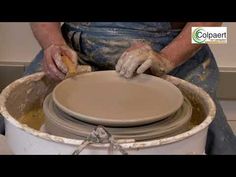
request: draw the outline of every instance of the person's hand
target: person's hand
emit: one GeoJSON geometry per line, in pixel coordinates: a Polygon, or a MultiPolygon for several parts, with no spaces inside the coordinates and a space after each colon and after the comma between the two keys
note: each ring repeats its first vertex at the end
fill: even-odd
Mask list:
{"type": "Polygon", "coordinates": [[[44,50],[43,67],[45,73],[50,77],[55,80],[63,80],[65,77],[68,71],[68,69],[64,62],[62,61],[62,57],[60,56],[67,56],[77,67],[77,60],[78,58],[76,52],[66,45],[50,45],[49,47],[44,50]]]}
{"type": "Polygon", "coordinates": [[[137,42],[133,44],[132,44],[130,48],[129,48],[122,54],[117,63],[116,67],[116,71],[121,75],[127,78],[131,78],[135,73],[138,74],[144,73],[146,70],[150,69],[153,75],[160,76],[164,75],[171,71],[175,67],[174,64],[169,61],[163,54],[153,51],[153,50],[150,45],[147,44],[142,42],[137,42]]]}

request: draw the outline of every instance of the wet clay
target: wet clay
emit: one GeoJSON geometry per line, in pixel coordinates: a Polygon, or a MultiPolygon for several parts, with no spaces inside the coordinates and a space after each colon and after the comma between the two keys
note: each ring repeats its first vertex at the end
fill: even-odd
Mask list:
{"type": "MultiPolygon", "coordinates": [[[[191,99],[190,101],[192,105],[192,115],[190,119],[187,124],[185,124],[178,130],[172,133],[163,133],[163,135],[156,138],[164,138],[176,135],[192,129],[194,127],[199,125],[204,120],[205,116],[203,107],[192,97],[192,101],[191,99]]],[[[44,123],[45,120],[42,107],[35,107],[35,108],[31,110],[18,119],[20,122],[25,124],[32,128],[39,130],[40,128],[45,122],[44,123]]],[[[58,135],[59,134],[55,134],[56,135],[64,137],[78,139],[82,139],[85,137],[78,137],[77,135],[70,133],[68,132],[70,131],[63,131],[55,130],[58,132],[58,131],[61,133],[58,135]]],[[[136,129],[137,133],[139,134],[142,132],[137,132],[140,130],[136,129]]],[[[122,137],[122,130],[120,136],[118,137],[122,137]]],[[[51,126],[51,124],[48,124],[48,126],[51,126]]],[[[52,134],[54,133],[49,132],[48,133],[52,134]]],[[[112,127],[111,129],[113,131],[114,131],[112,127]]],[[[138,138],[142,138],[144,137],[140,137],[138,138]]]]}
{"type": "MultiPolygon", "coordinates": [[[[192,114],[191,119],[187,124],[182,127],[181,126],[181,130],[177,131],[173,134],[170,134],[162,137],[167,137],[179,134],[180,133],[190,130],[194,127],[197,126],[202,123],[206,116],[204,109],[203,105],[202,107],[197,97],[191,94],[191,92],[187,92],[185,89],[185,92],[182,92],[184,96],[188,98],[192,106],[192,114]]],[[[39,130],[41,126],[45,123],[45,119],[42,106],[41,104],[35,104],[30,110],[21,116],[18,120],[20,122],[34,129],[39,130]]],[[[64,136],[62,135],[61,135],[62,137],[64,136]]],[[[63,135],[66,136],[68,135],[63,135]]]]}
{"type": "Polygon", "coordinates": [[[43,75],[42,77],[31,79],[33,80],[27,81],[23,84],[20,84],[20,81],[17,81],[11,85],[11,89],[13,90],[9,96],[8,100],[5,103],[7,107],[12,108],[9,111],[10,115],[17,119],[18,119],[30,111],[38,107],[42,107],[43,102],[46,95],[51,92],[54,87],[57,83],[43,75]]]}
{"type": "MultiPolygon", "coordinates": [[[[106,126],[107,131],[111,133],[115,138],[120,139],[135,139],[136,141],[141,140],[153,139],[156,138],[175,133],[177,131],[179,132],[180,129],[189,122],[191,117],[192,111],[192,107],[190,103],[187,99],[184,99],[183,106],[174,114],[163,120],[155,122],[150,124],[146,124],[141,126],[123,127],[112,127],[106,126]]],[[[44,102],[43,108],[46,118],[45,126],[48,133],[60,136],[64,136],[71,138],[81,139],[81,137],[85,138],[89,136],[93,129],[95,129],[97,125],[88,124],[88,123],[80,121],[69,116],[57,108],[55,104],[52,102],[51,94],[47,96],[44,102]],[[72,135],[68,136],[68,133],[72,135]]]]}
{"type": "Polygon", "coordinates": [[[204,119],[206,116],[204,112],[204,110],[202,106],[197,102],[194,100],[190,100],[192,107],[192,112],[191,121],[190,121],[188,126],[189,126],[190,129],[198,125],[204,121],[204,119]]]}
{"type": "Polygon", "coordinates": [[[188,122],[187,129],[189,130],[198,125],[202,123],[204,120],[206,116],[204,108],[200,103],[198,99],[199,98],[194,95],[189,91],[185,90],[185,92],[182,91],[183,95],[187,98],[188,98],[192,106],[192,114],[190,122],[188,122]]]}
{"type": "MultiPolygon", "coordinates": [[[[42,107],[36,107],[23,115],[23,116],[18,119],[18,121],[24,124],[25,124],[31,128],[38,130],[39,130],[42,125],[44,124],[45,120],[43,109],[42,107]]],[[[190,122],[182,127],[181,130],[178,131],[173,134],[171,134],[161,137],[162,138],[171,136],[176,135],[182,132],[190,130],[194,127],[198,125],[204,120],[205,116],[203,112],[203,108],[199,104],[192,100],[190,100],[191,104],[195,104],[194,105],[192,108],[192,114],[190,122]]]]}
{"type": "Polygon", "coordinates": [[[170,83],[162,79],[148,75],[139,75],[129,80],[120,76],[115,72],[106,71],[104,72],[96,72],[77,76],[66,80],[57,85],[53,92],[53,100],[59,108],[68,114],[83,121],[90,123],[99,124],[107,126],[135,126],[154,122],[165,118],[178,110],[181,106],[183,102],[183,96],[179,89],[170,83]]]}
{"type": "Polygon", "coordinates": [[[21,116],[18,120],[20,123],[25,124],[31,128],[38,130],[40,130],[41,127],[45,120],[45,117],[43,111],[41,107],[35,107],[35,108],[26,113],[21,116]]]}
{"type": "MultiPolygon", "coordinates": [[[[192,107],[192,112],[191,121],[183,127],[180,128],[182,129],[178,132],[174,132],[177,134],[180,133],[184,131],[187,131],[200,124],[204,119],[206,117],[204,109],[200,104],[198,98],[191,94],[191,92],[187,92],[186,89],[184,93],[182,89],[182,91],[183,95],[188,98],[191,103],[192,107]]],[[[42,108],[41,101],[37,101],[36,104],[35,103],[33,107],[31,104],[31,109],[27,111],[20,117],[17,119],[22,123],[28,125],[28,126],[37,130],[39,130],[42,125],[44,122],[44,116],[42,108]]],[[[105,109],[108,110],[110,109],[105,109]]]]}

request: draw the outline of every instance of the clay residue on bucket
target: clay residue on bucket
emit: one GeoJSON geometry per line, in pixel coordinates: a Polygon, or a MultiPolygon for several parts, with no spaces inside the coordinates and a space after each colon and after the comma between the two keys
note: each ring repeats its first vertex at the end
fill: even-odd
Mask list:
{"type": "Polygon", "coordinates": [[[188,98],[191,103],[192,107],[192,115],[191,120],[188,125],[189,130],[198,125],[202,123],[206,117],[206,115],[205,111],[203,107],[199,102],[199,98],[192,94],[191,91],[187,91],[182,88],[181,90],[184,96],[188,98]]]}
{"type": "Polygon", "coordinates": [[[11,91],[7,93],[7,98],[5,102],[5,105],[10,115],[15,118],[18,122],[25,126],[25,125],[38,131],[44,122],[44,114],[42,108],[43,103],[45,96],[49,93],[50,93],[57,83],[44,75],[40,75],[37,77],[33,77],[23,78],[15,82],[8,86],[8,90],[11,91]]]}
{"type": "Polygon", "coordinates": [[[192,124],[197,125],[201,123],[204,119],[206,117],[205,112],[202,107],[199,103],[193,100],[192,101],[191,103],[194,108],[193,111],[191,122],[192,124]]]}
{"type": "Polygon", "coordinates": [[[45,120],[44,114],[42,108],[38,106],[34,108],[28,112],[22,115],[18,120],[20,123],[25,124],[30,127],[37,130],[41,130],[40,129],[43,124],[45,120]]]}
{"type": "Polygon", "coordinates": [[[190,120],[188,127],[189,125],[189,129],[191,129],[196,126],[200,124],[204,121],[204,119],[206,116],[202,107],[200,104],[193,100],[190,100],[191,104],[193,108],[192,110],[192,114],[191,121],[190,120]]]}
{"type": "MultiPolygon", "coordinates": [[[[192,115],[191,120],[188,126],[189,126],[189,129],[191,129],[196,126],[200,124],[206,119],[207,115],[206,113],[208,112],[210,108],[207,106],[209,106],[208,103],[209,100],[204,100],[204,101],[200,98],[198,94],[203,94],[203,90],[201,88],[195,87],[195,88],[190,85],[192,84],[184,80],[176,80],[171,76],[164,76],[163,79],[165,79],[171,82],[179,88],[184,96],[188,98],[191,103],[193,109],[192,110],[192,115]]],[[[211,99],[206,97],[205,97],[205,99],[211,99]]],[[[207,66],[206,64],[205,68],[207,66]]]]}
{"type": "MultiPolygon", "coordinates": [[[[44,123],[45,118],[44,117],[43,108],[38,106],[39,107],[35,107],[31,110],[26,113],[18,119],[19,122],[23,124],[25,124],[29,127],[38,130],[40,130],[40,128],[44,123]]],[[[167,137],[176,135],[190,130],[194,127],[198,125],[204,120],[205,116],[204,111],[198,102],[197,103],[195,99],[190,100],[190,101],[192,105],[192,114],[191,121],[187,124],[182,127],[181,126],[181,130],[177,131],[173,134],[166,135],[160,138],[165,138],[167,137]]]]}
{"type": "MultiPolygon", "coordinates": [[[[205,118],[206,117],[204,108],[200,105],[202,103],[199,103],[199,99],[190,92],[192,91],[188,91],[184,88],[180,88],[180,89],[184,96],[188,98],[191,103],[192,107],[192,114],[191,121],[187,124],[186,124],[179,130],[173,134],[167,135],[161,138],[163,138],[176,135],[190,130],[200,124],[205,118]]],[[[34,103],[35,104],[33,107],[31,103],[31,109],[28,110],[22,115],[18,118],[17,119],[20,123],[25,124],[29,127],[38,130],[40,130],[41,127],[44,123],[44,115],[42,105],[42,100],[39,100],[34,103]]]]}
{"type": "MultiPolygon", "coordinates": [[[[42,117],[42,109],[43,101],[46,95],[51,92],[54,87],[56,83],[51,81],[51,80],[44,76],[45,77],[35,78],[31,78],[27,79],[24,83],[15,82],[17,83],[11,85],[9,89],[11,90],[10,95],[9,93],[8,98],[5,103],[7,109],[10,115],[14,117],[14,118],[22,123],[32,122],[33,121],[37,121],[42,122],[37,119],[33,120],[37,115],[42,117]]],[[[30,127],[34,128],[35,126],[34,124],[33,127],[31,125],[30,127]]]]}

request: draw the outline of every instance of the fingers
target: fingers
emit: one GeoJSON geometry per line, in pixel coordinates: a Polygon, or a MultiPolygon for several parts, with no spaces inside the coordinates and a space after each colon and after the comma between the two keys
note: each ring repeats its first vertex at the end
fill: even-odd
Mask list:
{"type": "Polygon", "coordinates": [[[134,56],[134,58],[131,58],[128,60],[127,61],[122,67],[122,75],[127,78],[128,78],[132,77],[136,70],[142,63],[144,61],[143,58],[138,58],[134,56]]]}
{"type": "Polygon", "coordinates": [[[120,72],[122,66],[125,61],[126,55],[130,52],[125,51],[121,56],[118,61],[116,65],[116,71],[119,72],[120,72]]]}
{"type": "Polygon", "coordinates": [[[138,74],[142,73],[151,67],[152,62],[147,58],[149,58],[149,54],[152,49],[149,45],[143,42],[137,41],[136,40],[132,42],[130,47],[123,53],[118,61],[115,70],[121,75],[127,78],[129,78],[133,76],[136,71],[138,74]]]}
{"type": "Polygon", "coordinates": [[[137,74],[142,74],[143,73],[152,66],[152,60],[150,59],[146,60],[137,70],[137,74]]]}
{"type": "Polygon", "coordinates": [[[71,61],[77,65],[77,54],[73,50],[66,46],[57,46],[53,45],[44,51],[44,60],[43,65],[45,73],[55,80],[62,80],[64,79],[66,74],[68,71],[68,69],[64,62],[63,63],[62,55],[66,55],[71,61]]]}
{"type": "MultiPolygon", "coordinates": [[[[131,47],[128,48],[120,57],[116,65],[116,68],[115,68],[117,72],[120,72],[122,67],[125,62],[126,62],[127,58],[130,58],[130,54],[131,56],[134,51],[134,53],[138,50],[140,50],[143,44],[139,43],[141,42],[134,41],[133,43],[132,41],[131,47]]],[[[123,74],[123,71],[122,72],[123,74]]]]}
{"type": "Polygon", "coordinates": [[[71,61],[77,65],[78,63],[78,58],[77,53],[68,47],[62,46],[61,45],[62,54],[66,55],[70,60],[71,58],[71,61]]]}
{"type": "Polygon", "coordinates": [[[44,59],[45,63],[44,63],[46,71],[47,74],[49,75],[54,79],[59,80],[63,80],[65,78],[65,74],[60,71],[58,67],[57,67],[55,63],[51,52],[49,51],[45,51],[44,54],[44,59]]]}
{"type": "Polygon", "coordinates": [[[140,64],[140,60],[139,62],[131,62],[129,66],[128,66],[126,71],[124,75],[124,77],[129,78],[131,78],[134,74],[136,70],[140,64]]]}
{"type": "Polygon", "coordinates": [[[52,73],[50,71],[46,63],[46,59],[43,59],[43,69],[46,75],[54,80],[59,81],[57,80],[61,80],[57,77],[52,73]]]}
{"type": "Polygon", "coordinates": [[[46,64],[46,60],[44,58],[42,62],[44,73],[45,71],[45,74],[49,76],[50,75],[49,72],[48,68],[46,64]]]}
{"type": "Polygon", "coordinates": [[[127,78],[128,78],[132,77],[136,70],[147,58],[146,53],[147,53],[146,50],[138,49],[128,52],[125,52],[118,61],[116,68],[116,71],[121,75],[127,78]]]}
{"type": "Polygon", "coordinates": [[[52,53],[51,55],[55,63],[59,70],[63,72],[65,75],[68,71],[68,70],[65,64],[63,63],[61,55],[62,55],[61,52],[59,48],[53,48],[51,52],[52,53]]]}

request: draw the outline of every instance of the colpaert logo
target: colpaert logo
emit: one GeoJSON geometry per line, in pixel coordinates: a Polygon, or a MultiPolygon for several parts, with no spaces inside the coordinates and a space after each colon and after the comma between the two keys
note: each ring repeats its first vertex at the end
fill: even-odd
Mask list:
{"type": "Polygon", "coordinates": [[[226,44],[227,42],[227,27],[192,27],[192,44],[226,44]]]}

